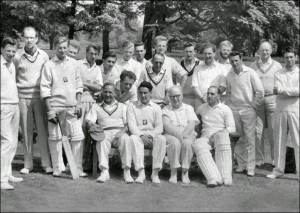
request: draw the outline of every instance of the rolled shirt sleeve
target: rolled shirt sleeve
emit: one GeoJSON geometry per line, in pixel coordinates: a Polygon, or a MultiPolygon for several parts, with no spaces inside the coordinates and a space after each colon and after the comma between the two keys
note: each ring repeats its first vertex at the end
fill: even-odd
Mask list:
{"type": "Polygon", "coordinates": [[[97,111],[96,109],[97,105],[95,104],[94,103],[92,107],[87,114],[85,119],[90,121],[94,123],[96,123],[97,119],[97,111]]]}

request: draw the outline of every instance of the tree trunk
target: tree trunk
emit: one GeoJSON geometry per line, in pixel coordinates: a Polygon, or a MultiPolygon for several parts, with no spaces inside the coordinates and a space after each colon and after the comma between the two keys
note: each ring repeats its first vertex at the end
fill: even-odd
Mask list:
{"type": "MultiPolygon", "coordinates": [[[[71,8],[70,15],[71,19],[75,19],[76,10],[77,2],[76,0],[72,0],[71,4],[71,8]]],[[[69,26],[68,39],[73,39],[74,37],[75,29],[75,25],[74,23],[70,23],[69,26]]]]}
{"type": "Polygon", "coordinates": [[[54,48],[54,38],[55,36],[54,35],[50,35],[49,38],[50,50],[53,50],[54,48]]]}
{"type": "Polygon", "coordinates": [[[153,26],[150,26],[155,23],[153,14],[154,12],[155,7],[154,2],[153,0],[146,2],[145,10],[144,21],[143,25],[143,29],[142,40],[145,45],[146,52],[145,57],[147,60],[151,58],[152,58],[152,44],[153,30],[153,26]]]}
{"type": "Polygon", "coordinates": [[[109,35],[110,31],[106,30],[103,30],[103,35],[102,39],[103,47],[103,53],[102,55],[104,55],[104,53],[108,52],[109,50],[109,35]]]}

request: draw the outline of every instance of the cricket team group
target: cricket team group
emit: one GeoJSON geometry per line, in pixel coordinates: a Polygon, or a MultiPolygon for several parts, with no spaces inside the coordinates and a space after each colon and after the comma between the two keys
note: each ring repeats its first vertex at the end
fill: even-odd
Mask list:
{"type": "Polygon", "coordinates": [[[297,177],[299,181],[299,69],[297,65],[297,53],[293,47],[287,47],[284,51],[284,66],[271,58],[272,46],[268,41],[261,42],[258,51],[260,56],[249,67],[244,64],[241,52],[233,51],[233,44],[229,41],[222,41],[217,48],[214,44],[208,43],[203,45],[204,61],[196,58],[195,44],[187,43],[183,46],[184,57],[179,64],[174,58],[166,55],[168,39],[161,35],[154,39],[154,53],[149,60],[144,59],[145,47],[143,43],[124,42],[122,46],[122,58],[117,58],[117,54],[112,51],[105,52],[102,57],[102,63],[96,63],[101,51],[100,47],[92,43],[87,46],[84,59],[76,60],[77,55],[81,49],[79,41],[57,36],[54,42],[55,54],[50,60],[46,52],[37,47],[38,33],[34,27],[25,27],[23,31],[24,47],[19,50],[17,41],[9,37],[3,39],[1,46],[1,190],[14,190],[13,182],[22,182],[24,178],[12,176],[12,164],[17,148],[19,131],[23,139],[24,167],[19,172],[24,175],[33,171],[33,156],[34,132],[37,132],[37,143],[41,158],[41,165],[46,173],[58,178],[64,172],[70,171],[70,166],[64,162],[62,140],[64,136],[68,137],[79,177],[87,177],[91,167],[91,148],[94,143],[98,158],[98,167],[101,172],[96,181],[104,183],[110,179],[109,168],[109,154],[112,147],[119,149],[125,183],[143,183],[146,179],[144,161],[144,149],[151,149],[152,169],[151,179],[153,183],[160,184],[159,173],[167,159],[170,169],[169,183],[177,183],[177,174],[180,170],[182,183],[189,184],[189,170],[194,154],[200,168],[206,179],[208,188],[222,185],[229,186],[233,185],[232,172],[234,166],[236,173],[244,173],[251,177],[255,176],[255,168],[265,163],[263,133],[267,128],[271,155],[274,167],[272,172],[265,177],[273,179],[284,175],[286,147],[288,140],[293,145],[295,154],[297,177]],[[139,174],[135,180],[131,174],[132,165],[139,174]],[[238,165],[233,165],[235,157],[238,165]]]}

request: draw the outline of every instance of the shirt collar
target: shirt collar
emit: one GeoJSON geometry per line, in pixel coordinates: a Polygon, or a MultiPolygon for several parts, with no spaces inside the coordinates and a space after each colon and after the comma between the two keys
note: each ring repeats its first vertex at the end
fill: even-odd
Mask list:
{"type": "Polygon", "coordinates": [[[144,105],[146,104],[141,103],[140,99],[139,101],[138,99],[138,104],[139,108],[141,106],[152,106],[153,104],[154,103],[150,100],[148,104],[144,105]]]}
{"type": "Polygon", "coordinates": [[[222,108],[221,102],[219,101],[217,105],[216,103],[216,105],[212,107],[207,103],[210,108],[213,109],[218,108],[222,108]]]}
{"type": "MultiPolygon", "coordinates": [[[[28,54],[26,55],[30,55],[25,52],[25,48],[26,47],[22,48],[21,53],[21,55],[28,54]]],[[[36,46],[36,51],[33,56],[38,53],[40,53],[41,50],[37,47],[36,46]]]]}
{"type": "Polygon", "coordinates": [[[205,64],[205,62],[204,60],[202,66],[207,67],[216,67],[216,61],[214,60],[210,66],[209,64],[209,66],[205,64]]]}
{"type": "Polygon", "coordinates": [[[112,108],[113,105],[117,105],[118,103],[114,98],[114,101],[109,105],[107,104],[103,101],[101,105],[104,107],[107,106],[111,106],[112,108]]]}
{"type": "Polygon", "coordinates": [[[2,54],[1,56],[1,63],[2,65],[6,65],[8,62],[2,54]]]}
{"type": "Polygon", "coordinates": [[[96,62],[95,61],[91,67],[90,65],[86,58],[85,58],[83,59],[82,59],[84,64],[87,64],[89,68],[94,68],[96,66],[96,62]]]}
{"type": "Polygon", "coordinates": [[[299,72],[299,67],[298,66],[294,66],[296,67],[291,71],[287,70],[285,66],[284,68],[285,72],[294,73],[295,72],[299,72]]]}
{"type": "Polygon", "coordinates": [[[225,60],[220,57],[217,61],[218,63],[222,64],[230,64],[230,61],[228,57],[226,60],[225,60]],[[221,63],[221,62],[222,62],[223,63],[221,63]]]}
{"type": "MultiPolygon", "coordinates": [[[[148,68],[150,74],[155,73],[157,75],[153,70],[153,66],[152,66],[148,68]]],[[[157,74],[164,74],[166,70],[162,67],[159,73],[157,74]]]]}
{"type": "Polygon", "coordinates": [[[174,111],[178,111],[185,110],[186,109],[186,105],[182,102],[182,103],[181,107],[177,108],[174,108],[170,102],[170,105],[172,110],[174,111]]]}
{"type": "MultiPolygon", "coordinates": [[[[266,64],[271,64],[272,62],[272,60],[270,56],[266,64]]],[[[258,63],[262,64],[263,63],[261,58],[259,58],[258,63]]]]}
{"type": "Polygon", "coordinates": [[[243,71],[238,74],[235,73],[233,68],[232,67],[230,72],[232,72],[237,75],[239,75],[246,72],[250,71],[250,68],[246,66],[243,64],[242,67],[243,69],[241,70],[243,71]]]}

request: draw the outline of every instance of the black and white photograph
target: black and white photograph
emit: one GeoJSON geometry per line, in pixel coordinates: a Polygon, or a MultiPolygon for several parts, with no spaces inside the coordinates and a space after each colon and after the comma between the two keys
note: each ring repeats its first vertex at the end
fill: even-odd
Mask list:
{"type": "Polygon", "coordinates": [[[299,79],[299,0],[140,0],[2,0],[0,17],[1,63],[0,127],[1,143],[1,212],[299,212],[299,79]]]}

